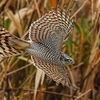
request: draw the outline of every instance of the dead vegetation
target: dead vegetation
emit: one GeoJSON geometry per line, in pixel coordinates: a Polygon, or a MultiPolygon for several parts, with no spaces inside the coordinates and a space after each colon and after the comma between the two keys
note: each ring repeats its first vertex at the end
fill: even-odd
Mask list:
{"type": "Polygon", "coordinates": [[[45,77],[44,73],[36,69],[33,65],[29,55],[28,54],[24,54],[20,56],[5,58],[0,57],[0,100],[34,100],[35,95],[36,96],[36,100],[100,100],[100,0],[47,0],[0,0],[0,26],[6,28],[10,33],[22,38],[28,39],[27,36],[27,31],[31,23],[36,20],[43,15],[51,10],[51,7],[57,8],[56,7],[58,4],[62,8],[65,4],[66,6],[66,11],[71,8],[72,10],[72,17],[75,17],[74,28],[74,29],[71,34],[70,39],[66,42],[64,44],[62,48],[62,51],[66,52],[67,54],[72,56],[76,63],[76,66],[66,66],[70,72],[73,83],[80,87],[80,90],[75,90],[67,88],[69,87],[64,87],[60,85],[56,86],[55,82],[50,79],[46,76],[45,77]]]}

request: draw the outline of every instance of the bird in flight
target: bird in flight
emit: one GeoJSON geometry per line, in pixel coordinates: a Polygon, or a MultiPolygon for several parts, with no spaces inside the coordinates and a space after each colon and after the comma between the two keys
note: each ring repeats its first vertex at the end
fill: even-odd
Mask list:
{"type": "Polygon", "coordinates": [[[0,55],[4,57],[7,57],[16,55],[20,55],[25,52],[29,53],[34,64],[38,69],[40,69],[45,72],[45,74],[55,81],[57,84],[61,84],[60,83],[64,86],[68,86],[69,87],[71,86],[77,89],[79,89],[77,86],[73,85],[68,71],[66,70],[65,65],[68,65],[75,64],[74,60],[70,57],[61,51],[61,49],[63,42],[68,40],[70,33],[71,32],[73,28],[72,23],[73,25],[73,19],[71,19],[70,12],[66,13],[64,7],[62,10],[58,5],[56,10],[54,9],[48,13],[47,13],[37,20],[33,22],[30,26],[29,31],[28,29],[29,35],[29,41],[21,39],[9,33],[9,31],[8,31],[3,28],[0,29],[0,55]]]}

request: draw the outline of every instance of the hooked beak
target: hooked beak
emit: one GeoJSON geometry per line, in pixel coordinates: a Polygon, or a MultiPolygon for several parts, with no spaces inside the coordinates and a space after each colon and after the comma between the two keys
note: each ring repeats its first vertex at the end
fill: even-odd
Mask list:
{"type": "Polygon", "coordinates": [[[76,65],[75,61],[73,64],[74,65],[76,65]]]}

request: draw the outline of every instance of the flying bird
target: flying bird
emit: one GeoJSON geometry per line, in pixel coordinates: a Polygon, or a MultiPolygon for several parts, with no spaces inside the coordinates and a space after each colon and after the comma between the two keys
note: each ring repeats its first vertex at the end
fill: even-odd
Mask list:
{"type": "Polygon", "coordinates": [[[19,55],[25,52],[29,53],[31,56],[32,61],[33,61],[35,66],[45,72],[45,74],[55,81],[57,84],[61,84],[60,83],[64,86],[71,86],[77,89],[80,89],[72,83],[69,73],[66,69],[65,66],[68,65],[75,64],[74,60],[70,57],[61,51],[61,49],[63,42],[68,40],[70,33],[71,32],[73,28],[72,23],[73,25],[73,19],[71,19],[70,12],[66,13],[64,8],[62,9],[58,6],[57,5],[57,9],[53,9],[48,13],[47,13],[37,20],[33,22],[30,26],[28,31],[29,33],[29,41],[21,39],[9,33],[9,31],[8,31],[3,28],[0,29],[0,55],[4,57],[14,56],[15,55],[19,55]]]}

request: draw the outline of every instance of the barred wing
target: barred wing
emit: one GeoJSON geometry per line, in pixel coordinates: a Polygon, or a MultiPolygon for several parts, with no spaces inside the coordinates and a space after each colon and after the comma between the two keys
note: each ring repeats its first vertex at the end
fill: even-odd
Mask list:
{"type": "Polygon", "coordinates": [[[58,85],[60,83],[64,86],[71,86],[72,84],[71,80],[70,79],[69,75],[66,69],[64,68],[66,67],[57,66],[47,63],[33,56],[31,56],[31,57],[33,61],[35,66],[45,72],[45,74],[55,81],[58,85]]]}
{"type": "MultiPolygon", "coordinates": [[[[69,34],[73,28],[72,25],[73,21],[74,20],[70,18],[70,11],[67,15],[65,11],[66,10],[61,10],[58,5],[57,10],[58,11],[54,10],[53,10],[46,14],[36,21],[31,24],[29,31],[29,37],[32,41],[37,42],[42,42],[48,39],[53,35],[54,37],[58,34],[59,34],[60,37],[58,38],[62,38],[61,39],[61,44],[62,42],[64,39],[68,39],[69,35],[69,34]],[[57,32],[57,31],[61,31],[58,33],[57,32]],[[63,37],[63,40],[62,39],[63,37]]],[[[55,44],[58,40],[56,38],[55,44]]],[[[61,45],[60,43],[59,47],[60,49],[61,45]]]]}

